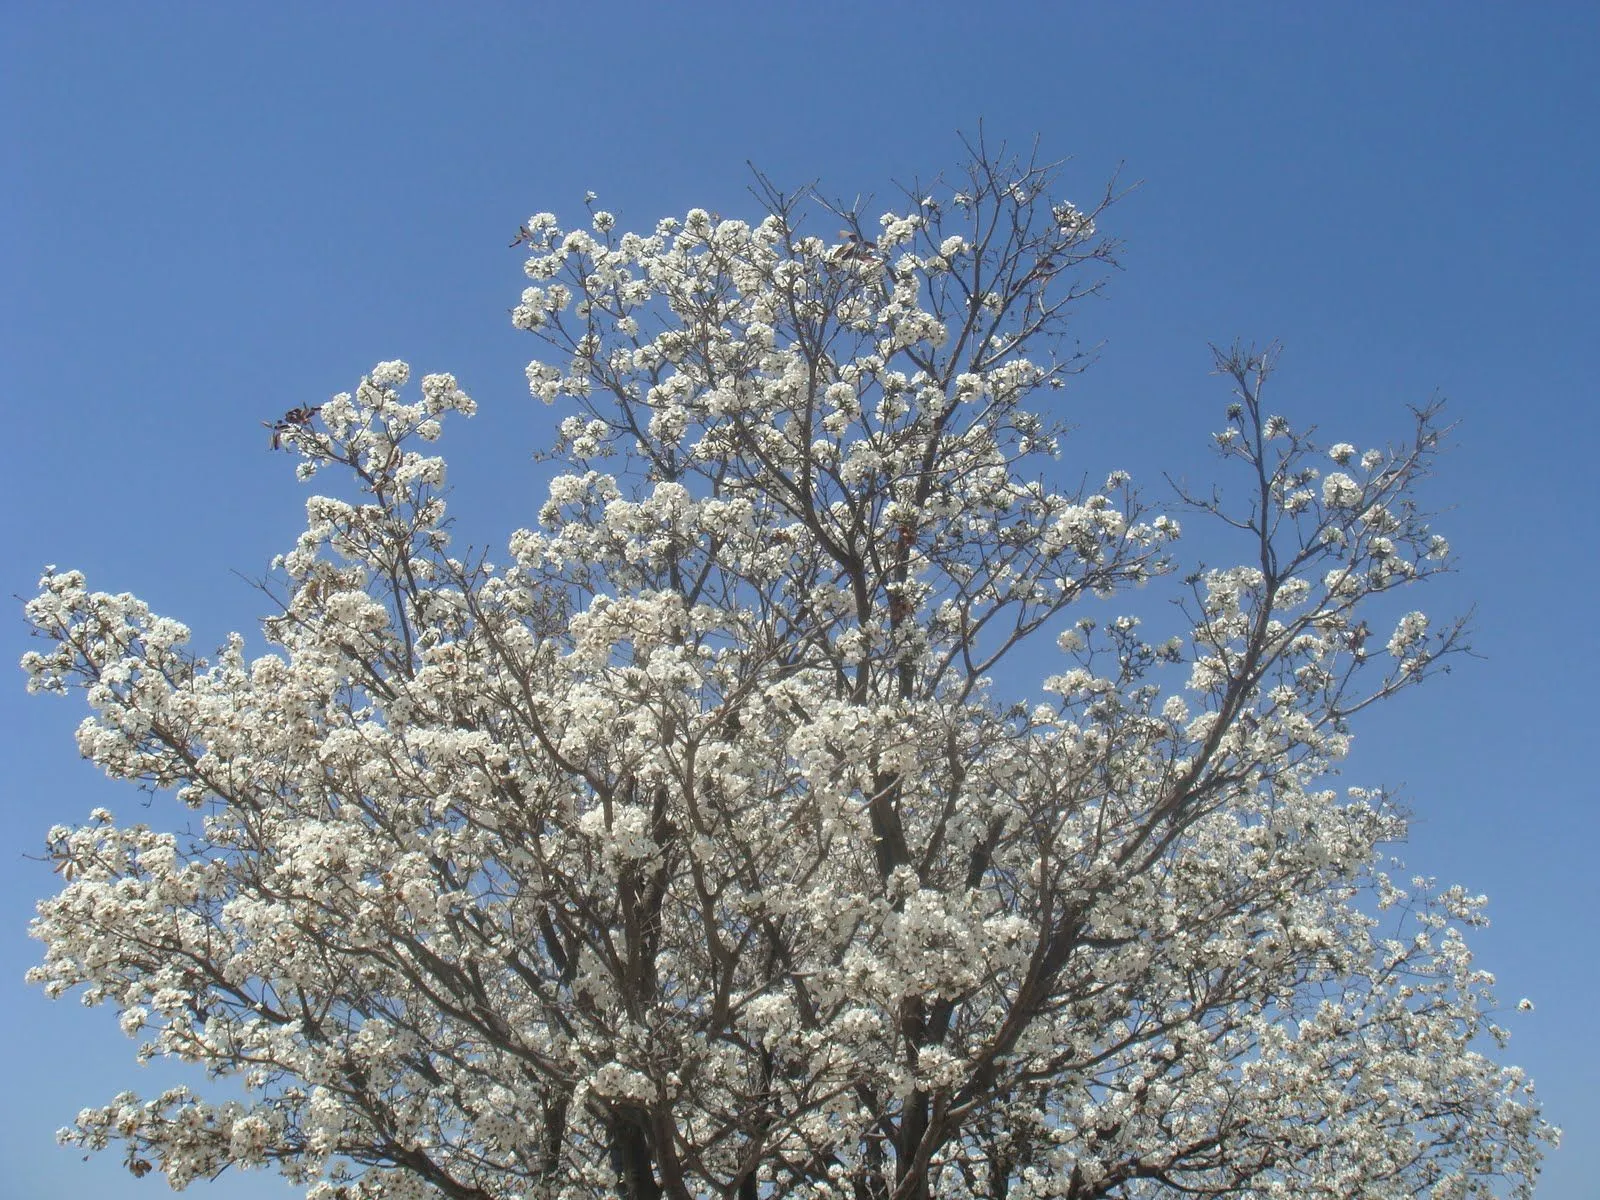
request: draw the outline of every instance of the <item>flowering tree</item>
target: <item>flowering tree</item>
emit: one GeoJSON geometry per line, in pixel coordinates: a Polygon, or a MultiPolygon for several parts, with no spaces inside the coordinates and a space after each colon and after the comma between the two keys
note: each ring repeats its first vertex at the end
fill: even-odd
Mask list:
{"type": "Polygon", "coordinates": [[[1463,644],[1463,628],[1394,607],[1387,595],[1441,570],[1448,552],[1413,499],[1441,437],[1431,408],[1393,449],[1322,448],[1263,403],[1269,356],[1236,350],[1218,358],[1236,390],[1216,446],[1234,483],[1169,506],[1231,531],[1244,565],[1173,572],[1178,522],[1144,505],[1123,472],[1075,492],[1048,484],[1057,440],[1033,404],[1075,369],[1061,334],[1113,251],[1088,212],[1052,197],[1053,168],[979,149],[956,182],[917,188],[873,230],[835,209],[836,238],[807,233],[802,199],[760,184],[766,215],[753,225],[695,211],[636,236],[599,210],[570,232],[542,213],[520,231],[533,281],[513,315],[544,347],[528,373],[534,395],[566,406],[548,502],[501,566],[448,553],[441,460],[418,446],[474,406],[449,375],[428,376],[410,402],[404,364],[382,363],[354,391],[274,424],[303,476],[342,472],[347,498],[312,497],[259,658],[235,635],[211,664],[188,653],[183,626],[53,568],[26,611],[44,646],[24,661],[36,691],[83,690],[92,709],[78,743],[108,774],[174,793],[189,812],[175,833],[95,815],[48,838],[65,890],[40,905],[38,984],[116,1006],[142,1057],[171,1056],[237,1082],[242,1099],[206,1100],[185,1087],[83,1111],[64,1138],[183,1184],[231,1166],[273,1165],[314,1199],[850,1196],[853,1200],[1145,1196],[1445,1197],[1531,1191],[1546,1127],[1522,1076],[1479,1055],[1494,1003],[1461,938],[1484,901],[1418,880],[1403,890],[1380,869],[1405,822],[1380,792],[1327,789],[1356,712],[1426,677],[1463,644]],[[1136,619],[1106,608],[1126,587],[1166,579],[1182,632],[1146,640],[1136,619]],[[1018,651],[1057,657],[1040,703],[1008,704],[992,679],[1018,651]]]}

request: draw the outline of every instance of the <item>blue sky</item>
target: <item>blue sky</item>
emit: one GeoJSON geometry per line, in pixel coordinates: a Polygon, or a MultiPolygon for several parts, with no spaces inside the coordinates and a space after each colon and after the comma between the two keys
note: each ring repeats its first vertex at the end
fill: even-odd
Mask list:
{"type": "MultiPolygon", "coordinates": [[[[749,211],[747,159],[779,180],[851,198],[957,162],[956,130],[974,126],[1072,158],[1066,191],[1091,198],[1117,168],[1140,185],[1101,224],[1127,242],[1123,271],[1078,326],[1102,357],[1066,395],[1072,472],[1124,467],[1158,488],[1162,469],[1194,474],[1227,397],[1209,371],[1208,342],[1283,340],[1276,406],[1338,439],[1368,444],[1405,431],[1405,406],[1443,393],[1460,428],[1430,493],[1462,564],[1426,601],[1439,612],[1476,605],[1481,654],[1360,726],[1349,781],[1403,785],[1417,821],[1403,855],[1413,869],[1490,894],[1493,926],[1472,940],[1508,1008],[1530,995],[1538,1010],[1504,1019],[1568,1144],[1547,1163],[1543,1200],[1588,1200],[1600,1158],[1596,847],[1600,826],[1591,752],[1596,587],[1594,350],[1600,343],[1600,138],[1600,7],[1592,5],[971,5],[537,4],[5,5],[0,64],[0,348],[7,437],[0,591],[28,596],[45,562],[84,568],[95,587],[132,591],[193,627],[203,648],[266,611],[248,583],[298,532],[305,492],[258,422],[349,387],[379,359],[457,373],[481,413],[446,433],[462,539],[491,546],[533,518],[542,494],[528,456],[549,438],[550,414],[526,396],[521,370],[534,348],[506,317],[524,282],[509,236],[530,211],[576,214],[589,188],[629,227],[698,205],[733,215],[749,211]]],[[[24,696],[20,672],[0,694],[0,738],[7,763],[0,907],[0,1155],[16,1197],[148,1196],[110,1155],[85,1163],[50,1138],[81,1107],[167,1078],[135,1064],[110,1015],[44,999],[19,981],[37,954],[24,932],[32,902],[56,881],[29,854],[49,827],[104,803],[124,819],[169,820],[168,803],[102,782],[72,748],[76,703],[24,696]]],[[[267,1177],[231,1175],[193,1194],[244,1200],[290,1194],[267,1177]]],[[[6,657],[26,648],[18,616],[0,639],[6,657]]]]}

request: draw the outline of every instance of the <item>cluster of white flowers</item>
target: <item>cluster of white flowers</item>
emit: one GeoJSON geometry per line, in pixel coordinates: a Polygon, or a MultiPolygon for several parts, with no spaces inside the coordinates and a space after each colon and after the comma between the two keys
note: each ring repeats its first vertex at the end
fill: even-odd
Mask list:
{"type": "Polygon", "coordinates": [[[35,691],[82,690],[92,710],[78,745],[111,776],[175,791],[191,809],[181,835],[116,823],[108,812],[48,835],[65,887],[38,909],[42,987],[114,1006],[142,1049],[236,1077],[252,1099],[212,1105],[183,1090],[83,1111],[66,1139],[96,1149],[118,1142],[177,1186],[233,1164],[275,1166],[315,1200],[740,1196],[1046,1197],[1136,1194],[1152,1178],[1189,1193],[1320,1197],[1484,1194],[1496,1178],[1527,1194],[1548,1130],[1522,1078],[1473,1050],[1494,1003],[1457,930],[1480,919],[1478,899],[1424,885],[1408,898],[1373,866],[1404,824],[1378,793],[1326,791],[1354,712],[1421,678],[1460,645],[1461,629],[1407,614],[1380,659],[1363,651],[1365,601],[1430,574],[1449,551],[1407,501],[1435,443],[1425,423],[1412,450],[1371,457],[1339,443],[1322,478],[1306,437],[1260,409],[1261,361],[1227,360],[1241,390],[1222,449],[1250,469],[1247,512],[1196,501],[1247,534],[1240,565],[1187,576],[1186,634],[1147,642],[1133,617],[1076,620],[1055,641],[1074,661],[1049,681],[1050,703],[1005,707],[987,681],[1002,658],[1058,630],[1075,604],[1167,575],[1179,523],[1147,509],[1123,471],[1076,493],[1048,487],[1054,429],[1026,406],[1068,369],[1051,356],[1071,296],[1107,252],[1092,213],[1049,198],[1049,170],[993,163],[882,222],[876,243],[808,235],[788,196],[755,225],[694,211],[637,236],[600,210],[574,231],[544,213],[527,222],[529,288],[512,318],[546,347],[527,373],[534,396],[571,405],[560,432],[570,463],[502,569],[448,555],[441,460],[413,449],[473,405],[449,376],[428,376],[410,403],[406,365],[387,362],[287,437],[306,473],[342,467],[361,496],[310,500],[306,530],[280,562],[289,589],[254,662],[235,637],[211,664],[190,654],[184,627],[52,568],[27,613],[44,645],[23,660],[35,691]],[[1380,940],[1368,899],[1411,913],[1406,933],[1380,940]]]}

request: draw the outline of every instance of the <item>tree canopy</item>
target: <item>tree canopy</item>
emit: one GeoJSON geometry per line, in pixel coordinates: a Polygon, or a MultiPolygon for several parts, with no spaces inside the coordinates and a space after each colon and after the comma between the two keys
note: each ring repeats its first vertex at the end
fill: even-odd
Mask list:
{"type": "Polygon", "coordinates": [[[261,657],[237,634],[208,663],[187,649],[188,631],[132,596],[91,591],[79,572],[50,569],[26,613],[42,645],[23,660],[34,690],[85,694],[79,749],[109,774],[176,797],[171,828],[117,823],[107,811],[48,835],[64,888],[38,908],[42,987],[114,1006],[143,1057],[172,1057],[237,1083],[244,1100],[180,1088],[84,1110],[64,1137],[180,1185],[234,1166],[274,1166],[315,1200],[689,1198],[1389,1197],[1530,1194],[1547,1127],[1524,1077],[1480,1052],[1504,1035],[1461,931],[1482,921],[1483,898],[1386,873],[1406,817],[1382,791],[1332,786],[1358,713],[1431,675],[1465,647],[1465,628],[1393,602],[1450,561],[1416,493],[1443,436],[1436,405],[1418,409],[1404,439],[1383,448],[1326,443],[1267,404],[1272,352],[1220,351],[1228,384],[1216,489],[1140,492],[1122,470],[1067,486],[1055,394],[1085,362],[1065,336],[1077,301],[1098,289],[1117,249],[1098,229],[1113,193],[1081,208],[1056,195],[1056,166],[978,144],[955,174],[912,185],[881,219],[759,180],[754,223],[695,210],[635,234],[592,205],[578,229],[541,212],[517,231],[531,281],[512,317],[541,347],[527,374],[533,395],[564,410],[548,502],[499,564],[451,546],[440,421],[475,408],[454,378],[382,362],[351,392],[269,423],[302,476],[334,480],[275,571],[261,657]],[[1234,566],[1185,557],[1179,521],[1210,523],[1238,549],[1234,566]],[[1045,660],[1041,695],[1017,704],[995,678],[1045,660]],[[1146,636],[1162,588],[1180,632],[1146,636]]]}

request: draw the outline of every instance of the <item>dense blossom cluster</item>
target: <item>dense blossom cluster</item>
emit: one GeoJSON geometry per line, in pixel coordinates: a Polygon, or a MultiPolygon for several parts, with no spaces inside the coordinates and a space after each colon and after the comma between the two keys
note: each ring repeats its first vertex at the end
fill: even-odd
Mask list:
{"type": "Polygon", "coordinates": [[[440,460],[417,449],[472,403],[449,376],[428,376],[408,403],[406,366],[389,362],[283,435],[306,476],[343,470],[361,494],[309,500],[307,529],[279,564],[288,589],[257,659],[235,637],[210,664],[190,654],[183,626],[53,569],[27,612],[44,645],[24,660],[34,690],[85,692],[80,749],[111,775],[174,792],[192,812],[178,833],[117,824],[106,811],[48,836],[66,887],[38,911],[44,989],[114,1005],[144,1057],[168,1056],[238,1080],[246,1100],[209,1101],[185,1088],[83,1111],[66,1137],[183,1184],[231,1166],[273,1165],[315,1200],[776,1197],[1456,1197],[1530,1189],[1547,1129],[1523,1077],[1479,1054],[1495,1003],[1461,939],[1483,900],[1418,879],[1403,890],[1379,868],[1404,822],[1380,793],[1327,788],[1355,712],[1422,678],[1461,644],[1461,629],[1412,612],[1369,641],[1384,595],[1439,570],[1448,552],[1412,502],[1438,437],[1430,411],[1397,449],[1319,448],[1263,405],[1264,356],[1224,356],[1238,391],[1217,447],[1238,470],[1242,499],[1186,498],[1187,518],[1231,524],[1246,565],[1173,573],[1178,521],[1145,508],[1122,471],[1077,492],[1049,486],[1056,431],[1026,406],[1075,368],[1058,335],[1112,251],[1089,213],[1050,196],[1050,168],[978,157],[956,187],[914,188],[902,210],[837,242],[808,234],[794,199],[774,191],[755,225],[695,211],[636,236],[603,211],[571,231],[541,213],[525,226],[530,284],[513,316],[545,346],[527,374],[534,396],[567,406],[549,500],[502,567],[450,556],[440,460]],[[1185,633],[1147,643],[1133,616],[1105,618],[1107,597],[1161,577],[1176,584],[1185,633]],[[1040,704],[1006,705],[990,680],[1019,647],[1057,658],[1040,704]]]}

